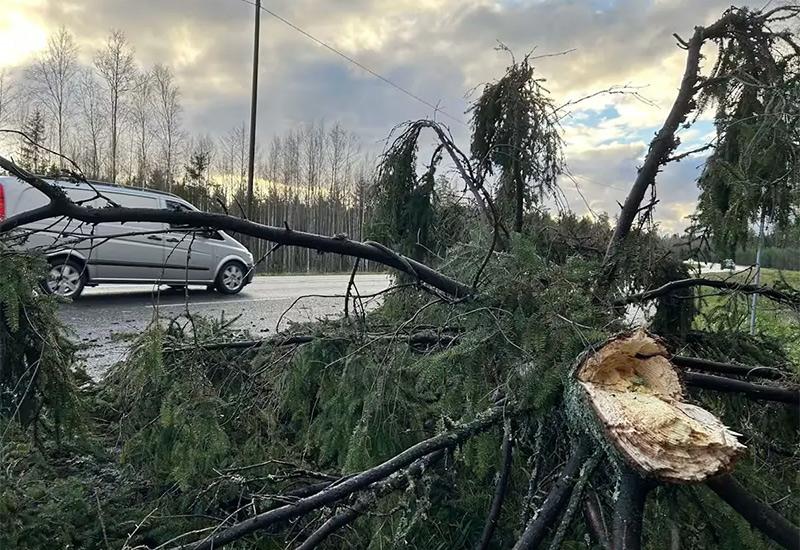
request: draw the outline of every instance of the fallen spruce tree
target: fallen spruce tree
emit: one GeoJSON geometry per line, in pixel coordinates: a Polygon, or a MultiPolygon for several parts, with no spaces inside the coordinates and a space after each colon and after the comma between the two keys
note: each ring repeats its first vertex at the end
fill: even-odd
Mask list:
{"type": "Polygon", "coordinates": [[[786,7],[760,13],[733,8],[680,44],[688,51],[686,71],[674,106],[652,144],[614,229],[565,215],[555,220],[525,206],[553,190],[561,164],[556,112],[525,59],[487,89],[475,105],[472,155],[462,153],[442,127],[427,120],[408,125],[385,154],[376,182],[376,240],[364,243],[267,226],[225,215],[109,207],[97,209],[75,204],[57,187],[0,157],[0,165],[50,198],[45,207],[0,222],[9,244],[25,236],[17,229],[34,220],[65,216],[87,225],[112,221],[158,221],[229,230],[286,246],[301,246],[381,263],[402,273],[370,314],[357,291],[348,286],[344,319],[308,324],[259,342],[227,321],[184,316],[156,324],[137,339],[129,356],[97,384],[68,371],[73,355],[54,316],[55,299],[34,291],[37,261],[4,246],[1,257],[3,317],[0,543],[3,547],[168,548],[270,547],[552,547],[663,548],[798,547],[797,453],[798,367],[778,338],[720,329],[697,318],[701,287],[712,287],[735,304],[754,292],[776,303],[783,315],[797,315],[800,299],[797,290],[690,277],[686,268],[665,251],[644,224],[652,208],[641,205],[661,166],[677,157],[675,133],[695,108],[704,87],[741,76],[753,60],[725,61],[722,74],[699,77],[700,50],[707,41],[717,42],[721,57],[753,47],[788,67],[797,53],[782,54],[776,43],[793,44],[793,36],[770,28],[799,9],[786,7]],[[454,244],[435,270],[425,240],[436,236],[435,170],[446,151],[485,221],[470,241],[454,244]],[[417,176],[416,155],[421,132],[430,128],[440,144],[423,175],[417,176]],[[650,329],[631,329],[624,306],[655,303],[650,329]],[[487,191],[493,173],[502,182],[497,194],[487,191]]]}

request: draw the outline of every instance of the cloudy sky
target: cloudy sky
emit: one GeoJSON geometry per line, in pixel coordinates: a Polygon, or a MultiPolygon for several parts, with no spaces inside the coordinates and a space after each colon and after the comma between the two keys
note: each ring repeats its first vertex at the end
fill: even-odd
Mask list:
{"type": "MultiPolygon", "coordinates": [[[[450,118],[407,96],[317,44],[267,13],[262,13],[259,106],[259,140],[311,120],[339,121],[359,135],[365,146],[377,148],[395,124],[404,120],[434,116],[451,127],[457,141],[467,148],[469,91],[501,75],[509,56],[494,49],[500,40],[520,56],[529,51],[539,55],[572,50],[567,54],[538,59],[536,66],[558,104],[616,85],[635,86],[649,103],[627,94],[599,96],[580,104],[564,122],[568,164],[590,208],[615,214],[652,135],[660,125],[679,85],[684,58],[671,33],[689,36],[694,25],[710,23],[730,4],[730,0],[263,0],[264,6],[444,111],[450,118]]],[[[246,0],[0,0],[0,68],[21,66],[45,46],[48,33],[63,24],[74,34],[87,61],[113,27],[124,31],[135,48],[138,61],[145,66],[160,62],[172,65],[182,91],[187,131],[219,135],[248,118],[252,43],[253,6],[246,0]]],[[[694,206],[696,169],[703,159],[690,158],[662,173],[659,188],[661,200],[657,216],[665,232],[680,229],[694,206]]],[[[683,131],[682,140],[689,146],[713,131],[707,115],[693,128],[683,131]]],[[[563,186],[572,209],[585,213],[587,206],[569,181],[563,186]]],[[[749,3],[759,8],[766,0],[749,3]]]]}

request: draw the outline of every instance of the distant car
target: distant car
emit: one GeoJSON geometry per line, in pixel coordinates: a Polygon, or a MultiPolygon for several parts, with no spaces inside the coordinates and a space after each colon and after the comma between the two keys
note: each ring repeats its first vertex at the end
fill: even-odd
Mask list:
{"type": "Polygon", "coordinates": [[[736,265],[734,260],[732,259],[724,259],[721,263],[721,268],[724,270],[728,270],[732,271],[735,270],[736,265]]]}
{"type": "MultiPolygon", "coordinates": [[[[51,266],[43,286],[46,291],[66,297],[77,298],[85,287],[105,284],[156,283],[182,288],[189,284],[207,285],[224,294],[237,294],[253,279],[253,257],[246,247],[222,231],[188,231],[185,227],[149,222],[104,223],[94,225],[85,224],[71,219],[47,219],[23,226],[16,231],[22,232],[21,248],[43,250],[51,266]]],[[[103,195],[121,206],[136,208],[171,209],[178,211],[197,210],[193,205],[170,193],[133,188],[98,182],[91,185],[79,182],[48,180],[63,189],[72,200],[86,206],[101,208],[108,205],[108,201],[98,197],[92,186],[103,195]]],[[[47,204],[49,199],[44,194],[15,177],[0,177],[0,220],[47,204]]]]}

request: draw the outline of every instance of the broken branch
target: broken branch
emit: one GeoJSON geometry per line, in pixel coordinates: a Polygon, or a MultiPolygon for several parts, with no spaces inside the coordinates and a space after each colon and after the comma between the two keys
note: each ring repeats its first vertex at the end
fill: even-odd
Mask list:
{"type": "Polygon", "coordinates": [[[651,300],[668,294],[676,290],[700,286],[734,291],[749,294],[757,294],[762,295],[779,303],[795,306],[800,306],[800,295],[780,291],[768,286],[762,286],[750,284],[744,284],[731,281],[700,278],[689,278],[671,281],[657,288],[623,297],[614,301],[612,305],[621,306],[651,300]]]}
{"type": "Polygon", "coordinates": [[[598,426],[628,465],[643,476],[665,482],[677,483],[697,482],[729,470],[744,449],[732,431],[710,412],[686,401],[678,370],[668,359],[669,355],[662,341],[640,328],[634,332],[619,334],[597,349],[593,348],[584,357],[574,372],[578,385],[585,393],[585,403],[595,412],[598,426]]]}
{"type": "Polygon", "coordinates": [[[452,448],[470,437],[485,430],[502,420],[505,414],[512,412],[508,406],[498,406],[489,409],[480,414],[472,421],[464,423],[449,431],[416,444],[397,455],[374,467],[353,476],[320,492],[292,503],[257,515],[219,532],[215,535],[195,544],[183,546],[195,550],[208,550],[219,548],[252,533],[305,514],[324,506],[335,502],[386,478],[399,470],[407,467],[417,460],[442,449],[452,448]]]}
{"type": "Polygon", "coordinates": [[[59,187],[23,170],[0,155],[0,167],[39,190],[50,199],[49,205],[13,216],[0,222],[0,234],[26,224],[53,217],[63,216],[91,224],[111,222],[151,222],[168,223],[236,232],[280,244],[301,247],[374,261],[405,273],[456,298],[465,298],[474,294],[471,288],[423,264],[374,243],[353,241],[260,224],[228,215],[194,211],[179,211],[156,209],[115,207],[103,208],[89,208],[78,205],[71,201],[59,187]]]}
{"type": "Polygon", "coordinates": [[[768,505],[755,497],[739,484],[729,475],[724,475],[707,480],[706,485],[752,525],[773,540],[787,549],[796,550],[800,549],[800,529],[774,510],[768,505]]]}
{"type": "Polygon", "coordinates": [[[576,443],[572,454],[568,460],[557,481],[552,487],[541,508],[535,516],[528,524],[521,537],[514,546],[514,550],[523,550],[537,548],[546,535],[549,529],[555,522],[566,503],[578,478],[583,465],[589,457],[591,451],[589,440],[583,437],[576,443]]]}
{"type": "Polygon", "coordinates": [[[701,50],[705,38],[703,27],[697,27],[692,37],[685,45],[687,54],[684,72],[678,94],[662,127],[651,142],[647,155],[627,196],[606,251],[604,262],[605,266],[601,284],[606,285],[612,281],[616,273],[620,248],[630,231],[646,191],[650,186],[655,184],[655,179],[659,169],[665,162],[677,145],[675,134],[681,124],[694,107],[695,86],[698,79],[701,50]]]}
{"type": "Polygon", "coordinates": [[[800,390],[755,384],[745,381],[707,374],[691,372],[684,372],[682,377],[686,384],[695,387],[723,392],[740,393],[752,399],[756,399],[783,402],[800,408],[800,390]]]}
{"type": "Polygon", "coordinates": [[[501,453],[503,462],[496,485],[489,513],[486,520],[480,541],[477,547],[480,550],[485,550],[490,547],[490,543],[498,520],[506,493],[512,464],[513,452],[513,435],[509,418],[505,423],[501,453]]]}

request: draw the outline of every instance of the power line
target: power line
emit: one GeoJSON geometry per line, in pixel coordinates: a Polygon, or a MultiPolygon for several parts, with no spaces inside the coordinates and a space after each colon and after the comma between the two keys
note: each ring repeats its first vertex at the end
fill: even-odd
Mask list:
{"type": "MultiPolygon", "coordinates": [[[[309,39],[320,45],[388,85],[420,103],[428,107],[459,124],[466,126],[463,121],[451,115],[436,105],[428,101],[353,58],[311,34],[285,18],[262,5],[260,9],[268,14],[309,39]]],[[[257,5],[252,0],[238,0],[242,2],[253,6],[257,5]]]]}
{"type": "Polygon", "coordinates": [[[625,192],[629,190],[616,186],[598,181],[581,174],[574,174],[570,172],[569,176],[576,178],[580,178],[589,184],[625,192]]]}

